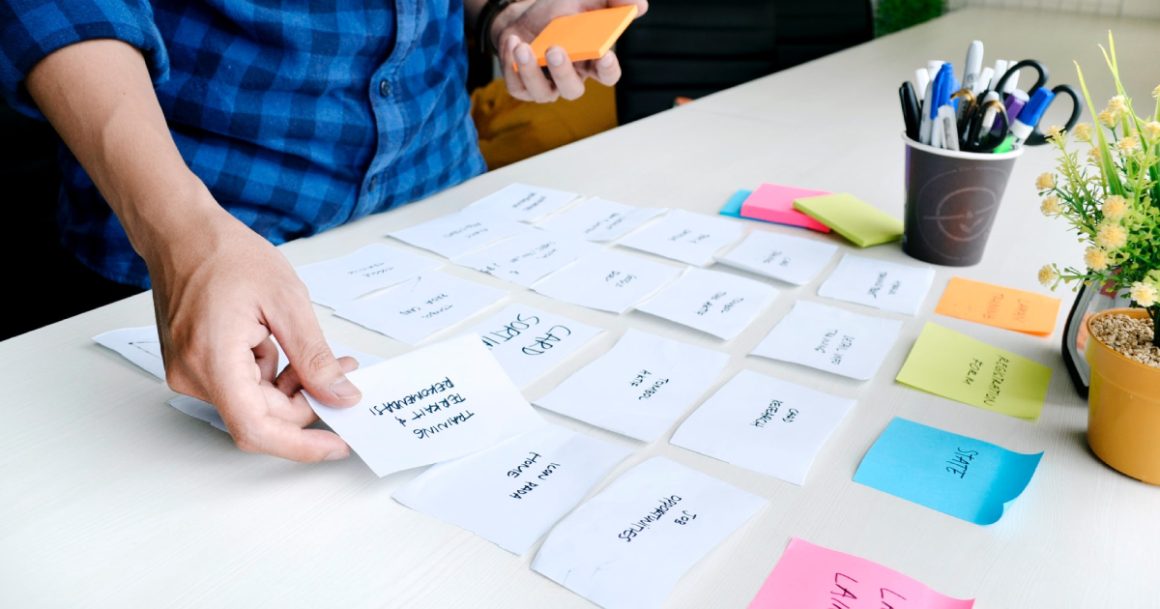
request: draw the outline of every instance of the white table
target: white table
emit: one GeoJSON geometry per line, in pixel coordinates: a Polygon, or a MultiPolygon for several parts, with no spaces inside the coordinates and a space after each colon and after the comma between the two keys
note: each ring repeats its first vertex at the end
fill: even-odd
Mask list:
{"type": "MultiPolygon", "coordinates": [[[[151,323],[151,302],[144,294],[0,344],[5,426],[0,457],[0,607],[313,607],[584,608],[590,603],[529,570],[530,556],[515,557],[470,534],[399,506],[389,495],[414,472],[378,479],[358,460],[306,466],[236,451],[227,436],[164,405],[172,392],[89,339],[108,329],[151,323]]],[[[1154,602],[1160,568],[1160,491],[1112,472],[1092,457],[1085,444],[1086,404],[1073,391],[1059,356],[1059,333],[1042,340],[939,316],[938,322],[1050,365],[1055,369],[1046,407],[1038,423],[1017,420],[904,388],[891,382],[949,277],[956,274],[1035,290],[1035,272],[1044,261],[1078,262],[1081,251],[1062,223],[1040,217],[1032,179],[1051,165],[1052,151],[1032,149],[1019,161],[983,263],[965,270],[941,269],[920,315],[910,319],[874,381],[860,384],[812,370],[744,356],[800,296],[813,297],[818,282],[785,293],[742,337],[726,344],[638,313],[617,317],[554,302],[518,289],[512,297],[613,330],[569,364],[527,390],[536,398],[609,346],[628,325],[729,352],[733,357],[722,383],[743,366],[859,400],[822,452],[804,487],[799,488],[673,447],[665,439],[638,449],[618,472],[652,455],[665,455],[768,498],[768,508],[685,577],[669,599],[668,608],[745,608],[792,535],[883,563],[953,596],[978,598],[978,607],[1142,607],[1154,602]],[[851,476],[865,451],[893,416],[902,416],[1026,452],[1047,451],[1028,490],[996,525],[979,527],[851,482],[851,476]]],[[[985,37],[989,58],[1035,56],[1055,68],[1055,82],[1075,82],[1069,60],[1080,59],[1101,97],[1108,89],[1096,46],[1112,27],[1135,98],[1145,104],[1160,75],[1156,54],[1160,21],[976,10],[963,12],[734,89],[481,177],[423,202],[284,247],[295,264],[330,258],[382,238],[386,232],[452,210],[517,179],[636,203],[713,213],[733,190],[770,181],[850,191],[900,216],[903,198],[898,83],[929,56],[961,61],[970,37],[985,37]]],[[[405,347],[318,310],[327,334],[354,347],[388,356],[405,347]]],[[[550,420],[618,442],[625,439],[548,413],[550,420]]],[[[866,250],[867,255],[907,261],[895,245],[866,250]]],[[[453,268],[455,274],[500,285],[479,273],[453,268]]],[[[753,230],[794,231],[768,225],[753,230]]]]}

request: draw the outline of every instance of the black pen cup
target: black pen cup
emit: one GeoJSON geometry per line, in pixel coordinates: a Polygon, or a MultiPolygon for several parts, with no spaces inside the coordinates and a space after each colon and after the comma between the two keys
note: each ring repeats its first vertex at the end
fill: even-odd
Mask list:
{"type": "Polygon", "coordinates": [[[903,139],[906,145],[905,172],[906,197],[902,246],[904,252],[913,258],[934,264],[948,266],[971,266],[980,262],[985,252],[986,244],[1016,159],[1022,154],[1022,148],[1004,153],[961,152],[936,148],[913,141],[903,133],[903,139]]]}

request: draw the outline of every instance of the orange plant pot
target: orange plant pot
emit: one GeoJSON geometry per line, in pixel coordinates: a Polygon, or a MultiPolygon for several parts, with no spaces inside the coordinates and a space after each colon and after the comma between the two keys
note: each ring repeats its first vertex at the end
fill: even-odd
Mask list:
{"type": "Polygon", "coordinates": [[[1087,320],[1089,338],[1085,354],[1091,369],[1089,397],[1088,443],[1095,454],[1109,466],[1129,476],[1154,485],[1160,485],[1160,369],[1133,360],[1113,350],[1091,332],[1091,320],[1116,313],[1138,318],[1149,316],[1144,309],[1121,309],[1104,311],[1087,320]]]}

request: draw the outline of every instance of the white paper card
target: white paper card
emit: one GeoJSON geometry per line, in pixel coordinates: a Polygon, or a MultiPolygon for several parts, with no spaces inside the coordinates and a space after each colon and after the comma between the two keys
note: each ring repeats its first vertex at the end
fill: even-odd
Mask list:
{"type": "Polygon", "coordinates": [[[729,358],[727,354],[629,329],[611,350],[567,379],[548,394],[534,402],[541,407],[642,441],[653,441],[668,429],[716,380],[729,358]]]}
{"type": "Polygon", "coordinates": [[[390,233],[391,237],[423,249],[431,251],[450,259],[456,258],[529,229],[526,225],[505,217],[478,211],[464,210],[390,233]]]}
{"type": "Polygon", "coordinates": [[[677,209],[657,221],[629,235],[621,241],[621,245],[648,252],[696,266],[704,266],[713,262],[718,251],[742,238],[745,231],[743,226],[726,219],[677,209]]]}
{"type": "Polygon", "coordinates": [[[139,327],[124,328],[103,333],[93,338],[96,343],[117,353],[137,366],[165,382],[165,375],[164,364],[157,329],[155,325],[139,327]]]}
{"type": "Polygon", "coordinates": [[[754,231],[748,235],[744,241],[721,257],[719,263],[796,285],[803,285],[810,282],[824,269],[838,249],[835,245],[810,239],[763,231],[754,231]]]}
{"type": "Polygon", "coordinates": [[[586,256],[535,284],[532,289],[552,299],[619,314],[623,313],[678,277],[681,272],[679,268],[642,257],[612,250],[604,250],[586,256]]]}
{"type": "Polygon", "coordinates": [[[576,237],[535,229],[529,229],[510,238],[499,242],[484,249],[455,259],[455,263],[528,288],[536,281],[575,260],[594,246],[576,237]]]}
{"type": "Polygon", "coordinates": [[[297,267],[298,275],[307,286],[313,302],[334,309],[345,303],[377,290],[391,286],[422,273],[430,271],[441,265],[438,261],[403,249],[382,244],[369,244],[345,256],[297,267]]]}
{"type": "Polygon", "coordinates": [[[896,341],[902,325],[901,321],[862,315],[808,301],[798,301],[790,312],[753,351],[753,355],[795,363],[859,380],[869,380],[876,372],[885,356],[896,341]]]}
{"type": "Polygon", "coordinates": [[[818,289],[819,296],[855,303],[908,315],[916,315],[925,299],[935,276],[934,268],[912,266],[846,254],[833,272],[818,289]]]}
{"type": "Polygon", "coordinates": [[[594,242],[607,242],[616,240],[654,218],[667,212],[666,208],[646,208],[633,206],[600,198],[591,198],[581,202],[570,209],[549,218],[541,224],[543,228],[561,233],[572,234],[594,242]]]}
{"type": "Polygon", "coordinates": [[[336,315],[405,343],[413,345],[440,331],[455,325],[491,306],[506,296],[507,292],[436,271],[418,276],[399,285],[342,306],[336,311],[336,315]]]}
{"type": "Polygon", "coordinates": [[[678,280],[663,289],[646,302],[637,306],[638,310],[705,332],[726,340],[734,338],[749,326],[777,297],[779,290],[760,282],[727,273],[690,267],[678,280]]]}
{"type": "Polygon", "coordinates": [[[563,363],[600,334],[603,330],[561,315],[544,311],[522,304],[512,304],[474,327],[471,332],[478,335],[518,387],[524,387],[563,363]]]}
{"type": "Polygon", "coordinates": [[[544,424],[476,335],[467,335],[419,349],[381,363],[354,371],[346,376],[363,392],[363,399],[351,408],[333,408],[321,405],[308,395],[311,407],[362,459],[380,477],[399,471],[449,460],[491,447],[504,440],[532,430],[544,424]]]}
{"type": "Polygon", "coordinates": [[[563,207],[579,196],[575,193],[519,183],[513,183],[469,205],[468,209],[497,215],[524,222],[531,222],[563,207]]]}
{"type": "MultiPolygon", "coordinates": [[[[183,395],[179,395],[167,401],[169,405],[180,412],[189,416],[207,423],[223,432],[228,432],[226,425],[215,407],[209,403],[194,397],[183,395]]],[[[335,356],[339,358],[346,356],[355,358],[359,363],[360,368],[373,365],[383,361],[381,357],[352,349],[334,341],[328,341],[331,349],[335,356]]],[[[289,363],[280,346],[275,341],[275,345],[279,351],[279,373],[285,369],[289,363]]]]}
{"type": "Polygon", "coordinates": [[[816,456],[828,438],[854,404],[854,400],[841,398],[748,370],[743,370],[701,405],[674,434],[671,443],[726,462],[799,485],[804,484],[808,471],[816,456]]]}
{"type": "Polygon", "coordinates": [[[663,457],[654,457],[629,470],[559,523],[549,535],[533,561],[532,569],[606,609],[655,609],[660,607],[684,574],[762,508],[766,500],[663,457]]]}
{"type": "Polygon", "coordinates": [[[497,446],[447,463],[435,465],[394,493],[394,499],[406,506],[473,532],[512,553],[523,554],[561,518],[578,504],[591,489],[632,451],[627,448],[552,425],[546,425],[538,429],[511,439],[497,446]]]}

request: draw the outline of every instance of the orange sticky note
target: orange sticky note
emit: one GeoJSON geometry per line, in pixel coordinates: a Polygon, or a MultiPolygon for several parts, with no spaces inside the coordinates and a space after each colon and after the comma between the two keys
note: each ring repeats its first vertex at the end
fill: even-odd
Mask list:
{"type": "Polygon", "coordinates": [[[1050,335],[1054,329],[1060,306],[1060,299],[1021,290],[966,279],[954,276],[949,282],[935,310],[939,314],[1020,332],[1043,336],[1050,335]]]}
{"type": "Polygon", "coordinates": [[[605,55],[636,16],[637,8],[634,4],[625,6],[596,10],[560,17],[551,21],[532,42],[531,47],[540,66],[547,66],[546,53],[549,47],[560,46],[565,50],[572,61],[595,60],[605,55]]]}

